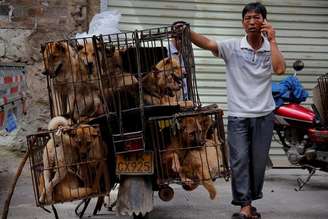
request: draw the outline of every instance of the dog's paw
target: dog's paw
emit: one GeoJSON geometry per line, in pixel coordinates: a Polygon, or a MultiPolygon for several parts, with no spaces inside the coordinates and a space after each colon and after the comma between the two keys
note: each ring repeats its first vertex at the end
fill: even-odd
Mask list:
{"type": "Polygon", "coordinates": [[[40,196],[39,201],[40,203],[44,203],[45,196],[44,193],[40,196]]]}
{"type": "Polygon", "coordinates": [[[52,202],[52,192],[47,192],[46,195],[46,202],[48,203],[52,202]]]}
{"type": "Polygon", "coordinates": [[[216,191],[214,190],[215,191],[211,191],[209,194],[211,200],[215,199],[216,195],[216,191]]]}

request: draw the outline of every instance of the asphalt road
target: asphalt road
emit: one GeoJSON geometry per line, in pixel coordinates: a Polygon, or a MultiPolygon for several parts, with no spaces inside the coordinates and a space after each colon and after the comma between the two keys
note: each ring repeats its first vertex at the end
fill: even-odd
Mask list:
{"type": "MultiPolygon", "coordinates": [[[[322,172],[318,172],[313,177],[309,184],[303,190],[298,192],[293,189],[297,186],[296,178],[300,176],[305,179],[307,173],[305,170],[293,169],[284,170],[278,169],[273,169],[266,172],[266,179],[264,187],[264,198],[254,203],[262,215],[263,219],[324,219],[328,218],[328,174],[322,172]]],[[[215,182],[219,195],[218,199],[210,200],[206,191],[202,186],[191,192],[184,191],[179,185],[173,185],[175,192],[173,200],[166,202],[160,201],[156,192],[154,196],[154,210],[149,214],[150,218],[159,219],[212,219],[229,219],[234,212],[238,211],[238,207],[232,206],[230,203],[231,199],[230,182],[225,182],[222,178],[215,182]]],[[[54,216],[35,206],[35,202],[28,164],[27,164],[18,182],[11,204],[8,218],[34,219],[35,218],[54,218],[54,216]]],[[[3,205],[19,161],[19,157],[7,151],[0,149],[0,157],[1,161],[0,170],[0,214],[2,214],[3,205]]],[[[104,207],[98,216],[91,216],[95,200],[93,200],[87,209],[84,218],[101,218],[128,219],[128,216],[116,216],[116,212],[109,212],[104,207]]],[[[57,210],[60,218],[79,218],[75,216],[74,209],[77,203],[75,202],[56,205],[57,210]]]]}

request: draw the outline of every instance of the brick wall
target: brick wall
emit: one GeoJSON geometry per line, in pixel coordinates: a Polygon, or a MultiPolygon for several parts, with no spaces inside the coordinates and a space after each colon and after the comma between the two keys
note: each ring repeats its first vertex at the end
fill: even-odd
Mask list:
{"type": "Polygon", "coordinates": [[[72,0],[68,1],[60,0],[9,0],[5,1],[0,1],[0,48],[0,57],[4,60],[27,62],[39,61],[40,57],[40,44],[49,41],[62,39],[66,36],[71,36],[78,32],[82,32],[87,31],[88,25],[94,14],[98,13],[100,10],[100,0],[72,0]],[[14,43],[12,36],[18,36],[23,32],[25,37],[16,37],[14,43]]]}

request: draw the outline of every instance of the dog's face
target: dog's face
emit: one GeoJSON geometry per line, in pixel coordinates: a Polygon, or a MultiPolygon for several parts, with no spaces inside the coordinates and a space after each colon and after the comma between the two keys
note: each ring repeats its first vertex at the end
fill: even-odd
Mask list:
{"type": "Polygon", "coordinates": [[[123,64],[122,55],[124,52],[124,50],[115,48],[115,46],[109,45],[111,46],[106,46],[105,51],[106,56],[105,59],[106,63],[104,63],[106,68],[111,75],[116,73],[121,73],[123,70],[123,64]]]}
{"type": "Polygon", "coordinates": [[[48,75],[52,78],[65,73],[64,70],[65,66],[63,65],[67,64],[67,62],[69,58],[69,52],[71,52],[70,47],[67,43],[63,42],[53,42],[45,44],[41,48],[41,53],[43,54],[45,67],[45,72],[42,74],[48,75]]]}
{"type": "Polygon", "coordinates": [[[206,116],[201,116],[203,115],[199,116],[191,116],[182,118],[180,123],[181,133],[182,143],[187,146],[200,146],[205,144],[207,132],[211,124],[210,123],[210,119],[206,116]]]}
{"type": "Polygon", "coordinates": [[[99,142],[99,135],[98,131],[94,127],[87,125],[81,125],[76,129],[71,131],[70,134],[74,147],[78,149],[80,157],[83,159],[87,159],[90,154],[89,153],[94,144],[100,143],[99,142]]]}
{"type": "Polygon", "coordinates": [[[80,59],[85,66],[87,70],[89,75],[91,75],[96,76],[97,72],[96,72],[97,70],[96,51],[94,48],[93,43],[89,41],[86,41],[82,44],[77,45],[78,55],[80,59]]]}
{"type": "MultiPolygon", "coordinates": [[[[162,60],[156,65],[156,67],[154,73],[154,74],[157,79],[159,87],[165,91],[166,92],[172,93],[176,92],[181,89],[181,80],[182,82],[181,75],[181,68],[179,64],[175,59],[170,58],[166,58],[162,60]]],[[[175,94],[171,95],[173,94],[169,95],[172,96],[175,94]]]]}

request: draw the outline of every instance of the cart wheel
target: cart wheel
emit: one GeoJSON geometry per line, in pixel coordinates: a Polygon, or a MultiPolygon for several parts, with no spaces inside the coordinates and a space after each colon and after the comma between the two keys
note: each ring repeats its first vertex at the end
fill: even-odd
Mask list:
{"type": "Polygon", "coordinates": [[[172,199],[174,196],[174,191],[171,187],[167,186],[160,188],[159,191],[159,195],[160,199],[164,201],[168,201],[172,200],[172,199]]]}
{"type": "Polygon", "coordinates": [[[134,213],[133,214],[133,219],[149,219],[149,213],[145,213],[147,214],[143,216],[142,215],[141,213],[137,215],[134,213]]]}

